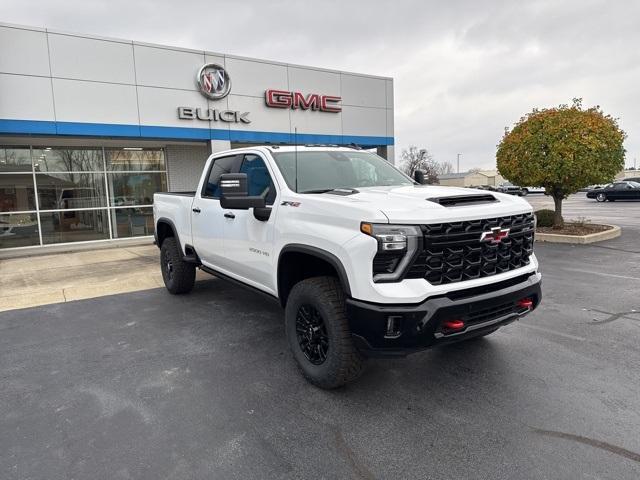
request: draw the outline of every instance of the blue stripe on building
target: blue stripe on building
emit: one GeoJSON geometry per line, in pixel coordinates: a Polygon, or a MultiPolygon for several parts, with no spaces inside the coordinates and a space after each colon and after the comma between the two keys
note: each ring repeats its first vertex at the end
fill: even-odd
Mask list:
{"type": "Polygon", "coordinates": [[[369,146],[394,145],[394,137],[378,136],[334,135],[299,133],[297,136],[292,133],[252,131],[182,127],[151,126],[139,125],[91,123],[0,119],[0,134],[9,135],[47,135],[101,137],[176,140],[227,140],[232,142],[257,143],[340,144],[344,145],[353,144],[369,146]]]}

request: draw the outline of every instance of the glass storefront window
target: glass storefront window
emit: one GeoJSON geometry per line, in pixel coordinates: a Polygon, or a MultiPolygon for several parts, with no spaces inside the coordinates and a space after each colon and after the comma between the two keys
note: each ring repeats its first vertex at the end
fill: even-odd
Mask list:
{"type": "Polygon", "coordinates": [[[137,149],[131,148],[117,149],[105,148],[106,164],[107,171],[161,171],[165,170],[164,150],[160,149],[137,149]]]}
{"type": "Polygon", "coordinates": [[[47,148],[33,149],[33,161],[35,172],[73,172],[104,171],[102,148],[63,148],[53,147],[47,148]]]}
{"type": "Polygon", "coordinates": [[[40,206],[40,210],[68,209],[89,208],[106,207],[106,201],[104,175],[100,173],[84,173],[73,172],[69,173],[44,174],[40,173],[36,174],[36,182],[40,206]]]}
{"type": "Polygon", "coordinates": [[[26,147],[0,146],[0,249],[28,246],[153,235],[154,229],[152,206],[154,193],[167,190],[166,162],[163,148],[41,147],[26,147]]]}
{"type": "Polygon", "coordinates": [[[7,248],[29,246],[39,245],[39,234],[38,229],[37,214],[35,213],[18,213],[10,214],[0,213],[0,248],[7,248]]]}
{"type": "Polygon", "coordinates": [[[43,244],[61,243],[83,241],[109,239],[108,213],[107,210],[67,210],[56,212],[40,212],[40,220],[42,231],[43,244]]]}
{"type": "Polygon", "coordinates": [[[33,176],[31,172],[28,173],[4,174],[0,174],[0,212],[11,212],[36,210],[35,199],[35,192],[33,182],[33,176]]]}
{"type": "Polygon", "coordinates": [[[28,147],[6,148],[0,147],[0,172],[32,172],[31,163],[31,157],[30,148],[28,147]]]}
{"type": "Polygon", "coordinates": [[[124,208],[112,209],[111,213],[112,223],[112,229],[114,238],[124,238],[129,237],[153,235],[154,231],[153,211],[150,206],[145,208],[124,208]]]}
{"type": "Polygon", "coordinates": [[[161,191],[166,191],[166,175],[163,173],[107,173],[111,206],[153,205],[153,193],[161,191]]]}

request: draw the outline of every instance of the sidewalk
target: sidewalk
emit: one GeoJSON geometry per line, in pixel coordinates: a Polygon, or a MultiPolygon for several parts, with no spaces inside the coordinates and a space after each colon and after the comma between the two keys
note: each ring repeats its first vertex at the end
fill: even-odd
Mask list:
{"type": "MultiPolygon", "coordinates": [[[[66,253],[0,260],[0,311],[50,304],[155,288],[164,287],[159,265],[159,250],[153,245],[138,246],[66,253]]],[[[199,271],[197,276],[204,275],[199,271]]]]}

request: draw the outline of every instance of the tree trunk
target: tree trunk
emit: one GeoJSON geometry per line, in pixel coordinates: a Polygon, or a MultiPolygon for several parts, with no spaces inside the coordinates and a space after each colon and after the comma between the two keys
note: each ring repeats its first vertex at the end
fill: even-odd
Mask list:
{"type": "Polygon", "coordinates": [[[562,215],[562,205],[563,195],[555,193],[553,196],[555,208],[554,221],[553,229],[559,229],[563,227],[564,223],[562,215]]]}

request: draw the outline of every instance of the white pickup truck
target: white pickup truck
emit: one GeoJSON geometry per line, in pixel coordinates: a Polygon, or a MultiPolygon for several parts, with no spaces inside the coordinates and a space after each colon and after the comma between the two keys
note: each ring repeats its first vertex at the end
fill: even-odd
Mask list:
{"type": "Polygon", "coordinates": [[[541,302],[541,278],[533,249],[535,221],[530,205],[520,198],[494,192],[419,184],[373,153],[350,148],[267,146],[237,149],[209,156],[196,192],[158,193],[154,196],[155,240],[161,251],[161,268],[166,288],[173,294],[187,293],[193,288],[196,268],[267,294],[284,308],[286,334],[293,356],[307,380],[323,388],[335,388],[359,377],[368,356],[401,356],[433,346],[484,336],[532,311],[541,302]]]}

